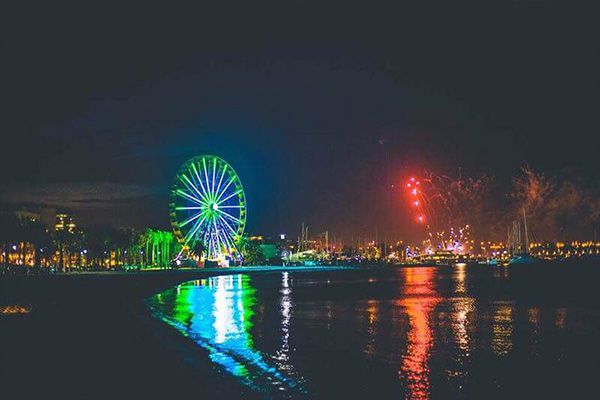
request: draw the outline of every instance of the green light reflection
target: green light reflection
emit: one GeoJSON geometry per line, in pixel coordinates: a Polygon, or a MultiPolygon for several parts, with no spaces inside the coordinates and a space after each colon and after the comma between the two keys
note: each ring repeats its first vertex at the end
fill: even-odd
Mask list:
{"type": "Polygon", "coordinates": [[[229,275],[188,282],[167,290],[150,298],[147,303],[157,317],[164,321],[208,351],[211,361],[220,366],[243,383],[260,392],[289,393],[303,394],[304,390],[297,379],[284,372],[292,369],[282,367],[280,359],[264,354],[257,349],[250,331],[253,326],[254,309],[257,304],[256,289],[252,286],[250,277],[245,275],[229,275]]]}

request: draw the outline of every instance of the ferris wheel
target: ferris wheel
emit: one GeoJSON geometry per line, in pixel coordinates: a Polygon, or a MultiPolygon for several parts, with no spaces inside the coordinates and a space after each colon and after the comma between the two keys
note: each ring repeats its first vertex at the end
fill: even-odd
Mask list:
{"type": "Polygon", "coordinates": [[[215,260],[227,256],[239,258],[240,254],[236,241],[243,235],[246,219],[246,204],[244,191],[240,179],[232,167],[225,161],[217,156],[209,155],[203,155],[192,158],[183,164],[176,175],[171,192],[170,203],[170,214],[173,231],[176,238],[183,248],[182,252],[192,252],[199,256],[203,253],[210,260],[215,260]]]}

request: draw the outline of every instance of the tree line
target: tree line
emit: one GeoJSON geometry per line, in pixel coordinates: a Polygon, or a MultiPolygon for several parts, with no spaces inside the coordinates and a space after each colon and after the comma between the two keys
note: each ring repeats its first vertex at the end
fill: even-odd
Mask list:
{"type": "Polygon", "coordinates": [[[34,268],[53,267],[61,271],[67,271],[76,268],[111,268],[132,265],[143,267],[168,267],[180,248],[172,233],[153,229],[138,230],[130,228],[117,228],[106,225],[95,225],[70,231],[65,229],[55,230],[39,221],[19,218],[15,213],[8,210],[1,210],[0,215],[0,263],[5,266],[10,264],[34,267],[34,268]]]}
{"type": "MultiPolygon", "coordinates": [[[[69,271],[75,269],[112,269],[126,266],[168,268],[181,251],[181,246],[171,232],[148,228],[140,231],[132,228],[117,228],[107,225],[95,225],[70,231],[66,229],[55,230],[40,221],[27,218],[19,218],[15,212],[3,208],[0,212],[0,265],[6,267],[10,265],[37,268],[54,268],[59,271],[69,271]]],[[[262,265],[267,261],[258,242],[242,237],[236,243],[246,265],[262,265]]],[[[192,255],[201,258],[205,253],[206,249],[202,242],[196,242],[190,250],[192,255]]]]}

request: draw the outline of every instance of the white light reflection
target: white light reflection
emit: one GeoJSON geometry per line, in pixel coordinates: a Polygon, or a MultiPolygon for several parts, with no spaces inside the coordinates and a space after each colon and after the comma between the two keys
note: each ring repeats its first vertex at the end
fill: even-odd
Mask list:
{"type": "Polygon", "coordinates": [[[469,359],[472,347],[472,339],[470,335],[468,318],[475,308],[475,299],[465,296],[467,292],[466,282],[467,272],[467,265],[464,263],[457,263],[452,277],[455,284],[454,291],[457,297],[450,299],[450,325],[454,343],[456,347],[456,353],[453,352],[453,357],[455,364],[451,364],[446,370],[449,379],[455,380],[455,385],[460,391],[464,387],[464,383],[470,369],[465,366],[469,363],[469,359]]]}
{"type": "MultiPolygon", "coordinates": [[[[474,311],[475,301],[472,297],[459,297],[454,299],[453,298],[451,319],[452,323],[452,328],[455,340],[459,349],[464,356],[468,356],[470,349],[470,339],[468,329],[468,314],[474,311]]],[[[456,285],[455,292],[457,294],[466,294],[467,291],[466,286],[467,266],[463,263],[458,263],[456,267],[455,281],[456,285]]]]}
{"type": "Polygon", "coordinates": [[[468,356],[470,351],[470,336],[468,330],[468,314],[474,311],[475,301],[473,298],[465,298],[463,299],[459,299],[453,303],[452,320],[453,328],[455,339],[459,349],[463,352],[465,356],[468,356]]]}
{"type": "Polygon", "coordinates": [[[470,355],[473,347],[471,335],[469,331],[469,314],[473,313],[475,309],[475,300],[472,298],[461,298],[453,299],[451,305],[451,313],[450,315],[452,332],[457,351],[453,357],[456,364],[454,364],[446,370],[450,379],[455,379],[455,386],[461,391],[469,373],[469,369],[467,365],[470,359],[470,355]]]}
{"type": "MultiPolygon", "coordinates": [[[[233,298],[231,290],[233,287],[232,275],[227,279],[222,279],[225,277],[217,277],[218,281],[214,295],[213,313],[214,319],[213,326],[215,330],[215,343],[223,343],[227,340],[228,336],[232,336],[240,332],[240,327],[236,327],[235,319],[232,311],[234,310],[233,298]]],[[[238,302],[242,299],[238,296],[238,302]]]]}
{"type": "MultiPolygon", "coordinates": [[[[193,281],[162,293],[175,293],[174,302],[159,303],[157,295],[151,302],[151,307],[157,316],[208,351],[210,360],[247,385],[270,399],[274,389],[277,393],[286,393],[290,398],[305,392],[298,378],[287,373],[274,362],[274,356],[263,353],[256,347],[251,331],[253,324],[252,317],[257,300],[255,296],[256,290],[251,286],[249,276],[220,276],[207,279],[199,287],[193,281]]],[[[287,314],[287,325],[291,314],[291,307],[287,314]]]]}
{"type": "Polygon", "coordinates": [[[505,356],[512,350],[513,344],[512,342],[513,338],[513,304],[510,302],[498,302],[494,310],[492,333],[492,351],[499,356],[505,356]]]}
{"type": "Polygon", "coordinates": [[[290,323],[292,312],[292,307],[291,290],[289,282],[289,276],[287,271],[282,273],[280,308],[282,316],[281,328],[282,336],[280,349],[277,352],[275,357],[278,362],[279,367],[284,370],[289,371],[294,370],[290,363],[290,323]]]}

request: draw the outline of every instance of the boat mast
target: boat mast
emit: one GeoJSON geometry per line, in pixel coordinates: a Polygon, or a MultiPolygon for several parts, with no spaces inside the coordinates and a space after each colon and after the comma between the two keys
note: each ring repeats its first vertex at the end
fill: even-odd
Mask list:
{"type": "Polygon", "coordinates": [[[517,226],[517,233],[518,253],[522,253],[522,249],[521,230],[521,222],[519,221],[516,222],[517,226]]]}
{"type": "Polygon", "coordinates": [[[524,224],[525,242],[525,252],[528,253],[529,246],[528,233],[527,223],[526,216],[525,207],[522,208],[524,224]]]}

